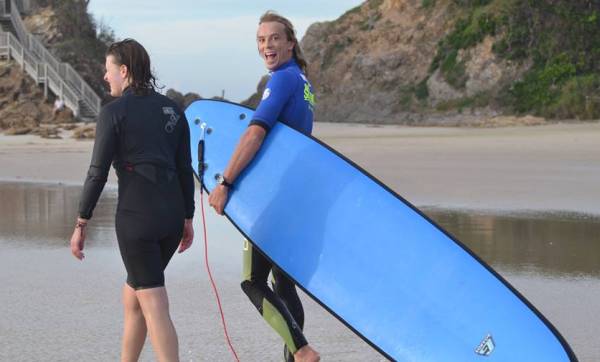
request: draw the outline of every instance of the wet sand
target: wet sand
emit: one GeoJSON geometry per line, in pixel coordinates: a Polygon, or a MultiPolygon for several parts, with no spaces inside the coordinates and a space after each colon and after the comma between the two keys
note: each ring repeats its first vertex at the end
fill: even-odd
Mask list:
{"type": "MultiPolygon", "coordinates": [[[[0,183],[0,272],[2,319],[0,326],[0,361],[118,361],[123,313],[120,304],[120,289],[126,275],[115,242],[114,211],[117,202],[115,187],[108,187],[104,192],[88,230],[85,261],[79,262],[70,255],[67,240],[72,229],[81,187],[32,183],[0,183]]],[[[428,210],[429,215],[465,243],[484,260],[489,263],[539,309],[558,329],[574,349],[581,361],[600,360],[598,345],[589,336],[595,334],[600,323],[600,307],[597,302],[600,288],[600,217],[546,216],[515,217],[446,210],[428,210]]],[[[204,256],[201,217],[194,219],[196,233],[195,244],[187,253],[175,255],[166,273],[172,314],[180,339],[182,361],[232,361],[223,336],[218,312],[203,263],[204,256]]],[[[281,355],[281,341],[260,317],[240,289],[242,238],[226,219],[209,212],[207,218],[210,263],[219,288],[231,338],[242,361],[278,361],[281,355]]],[[[306,312],[305,335],[322,354],[324,361],[382,361],[382,357],[304,294],[300,293],[306,312]]],[[[154,361],[151,346],[147,344],[140,361],[154,361]]]]}
{"type": "Polygon", "coordinates": [[[341,128],[331,124],[317,124],[317,136],[344,154],[417,206],[427,206],[494,210],[569,211],[596,214],[600,214],[600,155],[598,151],[600,143],[600,122],[584,124],[560,124],[543,126],[495,128],[491,129],[475,128],[446,128],[370,127],[346,125],[341,128]]]}
{"type": "MultiPolygon", "coordinates": [[[[488,129],[380,127],[358,125],[316,124],[315,135],[350,158],[410,201],[419,206],[505,211],[545,212],[562,211],[600,215],[600,154],[600,123],[488,129]]],[[[4,321],[0,328],[0,351],[0,360],[73,360],[104,361],[117,359],[122,317],[120,295],[124,272],[115,242],[111,210],[106,210],[104,219],[98,214],[94,222],[100,229],[95,237],[90,236],[85,263],[78,263],[68,252],[67,241],[76,208],[77,192],[55,196],[56,204],[52,206],[36,191],[28,199],[34,210],[15,211],[24,219],[5,222],[30,229],[32,224],[46,223],[48,228],[33,234],[17,227],[11,235],[0,236],[0,280],[6,293],[0,293],[4,321]],[[57,223],[65,230],[50,231],[57,223]]],[[[182,361],[232,361],[224,341],[218,314],[203,265],[200,217],[195,219],[196,245],[187,253],[175,256],[167,272],[174,320],[180,336],[182,361]]],[[[596,344],[587,342],[597,328],[595,312],[599,279],[596,274],[580,270],[556,275],[505,267],[504,263],[498,263],[499,271],[563,332],[582,360],[596,360],[600,354],[596,344]]],[[[225,220],[209,212],[210,255],[234,344],[243,361],[280,360],[281,342],[253,309],[239,287],[241,260],[239,235],[225,220]]],[[[47,140],[34,136],[0,136],[0,180],[27,181],[80,185],[86,177],[93,141],[47,140]]],[[[307,317],[306,334],[328,361],[383,361],[378,354],[303,294],[307,317]]],[[[105,193],[113,193],[112,202],[101,207],[114,208],[114,175],[111,171],[111,184],[105,193]]],[[[142,361],[153,361],[151,347],[143,351],[142,361]]],[[[589,269],[596,270],[597,261],[592,260],[589,269]]],[[[1,200],[15,206],[19,200],[1,200]]]]}
{"type": "MultiPolygon", "coordinates": [[[[118,361],[123,320],[120,291],[126,275],[115,239],[114,212],[116,205],[116,190],[110,187],[104,192],[88,230],[84,262],[79,262],[70,255],[67,240],[71,231],[80,187],[33,184],[0,183],[0,282],[4,288],[0,298],[2,322],[0,326],[0,361],[118,361]]],[[[193,219],[196,235],[193,247],[182,254],[175,254],[165,274],[173,320],[178,332],[181,361],[233,361],[224,336],[218,309],[205,268],[201,217],[193,219]]],[[[207,214],[210,265],[219,290],[230,336],[241,361],[280,361],[283,355],[283,343],[259,315],[241,290],[242,238],[226,219],[211,212],[207,214]]],[[[308,318],[305,325],[306,335],[329,360],[352,361],[381,361],[385,359],[304,294],[300,292],[308,318]]],[[[156,361],[148,340],[139,361],[156,361]]]]}
{"type": "MultiPolygon", "coordinates": [[[[527,127],[485,128],[423,128],[392,126],[373,127],[362,125],[316,123],[314,135],[348,157],[415,205],[486,210],[561,211],[600,214],[600,156],[598,150],[600,143],[600,122],[576,124],[561,124],[527,127]]],[[[93,142],[68,139],[47,140],[34,136],[0,136],[0,180],[22,180],[82,184],[89,163],[93,142]]],[[[111,182],[116,181],[111,171],[111,182]]]]}

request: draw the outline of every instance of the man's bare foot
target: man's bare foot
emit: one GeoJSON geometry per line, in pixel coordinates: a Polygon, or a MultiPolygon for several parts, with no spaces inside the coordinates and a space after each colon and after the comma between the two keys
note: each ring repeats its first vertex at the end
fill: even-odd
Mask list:
{"type": "Polygon", "coordinates": [[[320,356],[318,352],[313,349],[308,345],[305,345],[297,351],[294,355],[294,361],[297,362],[316,362],[320,361],[320,356]]]}

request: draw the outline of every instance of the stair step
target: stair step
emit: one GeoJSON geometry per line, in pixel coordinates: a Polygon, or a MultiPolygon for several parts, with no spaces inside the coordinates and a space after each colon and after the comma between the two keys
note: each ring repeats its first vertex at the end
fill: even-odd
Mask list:
{"type": "Polygon", "coordinates": [[[96,115],[96,114],[92,109],[85,101],[81,100],[79,102],[79,114],[80,118],[88,118],[95,119],[96,115]]]}
{"type": "MultiPolygon", "coordinates": [[[[94,121],[97,115],[94,107],[87,103],[86,99],[83,99],[81,94],[79,94],[75,89],[71,89],[71,91],[78,99],[78,106],[79,110],[78,118],[89,121],[94,121]]],[[[22,41],[19,37],[12,18],[10,14],[0,16],[0,31],[11,33],[16,38],[17,44],[22,41]]],[[[41,59],[35,59],[40,55],[33,53],[27,46],[25,49],[29,52],[31,52],[27,61],[29,67],[35,67],[35,63],[38,63],[42,61],[41,59]]],[[[43,46],[42,44],[37,44],[36,40],[36,46],[43,46]]],[[[68,89],[72,87],[72,85],[67,85],[68,89]]],[[[29,32],[24,28],[25,34],[29,32]]],[[[44,80],[36,79],[38,81],[44,82],[44,80]]],[[[62,81],[66,81],[66,79],[61,79],[62,81]]],[[[60,60],[52,60],[56,61],[60,62],[60,60]]],[[[92,103],[95,99],[91,99],[92,103]]]]}

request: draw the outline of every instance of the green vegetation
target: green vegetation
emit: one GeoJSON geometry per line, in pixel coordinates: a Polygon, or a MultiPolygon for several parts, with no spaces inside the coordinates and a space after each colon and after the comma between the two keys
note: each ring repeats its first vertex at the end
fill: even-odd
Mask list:
{"type": "Polygon", "coordinates": [[[455,99],[440,103],[436,106],[436,110],[441,111],[457,110],[461,112],[466,109],[473,109],[488,106],[491,98],[489,92],[483,92],[478,94],[471,97],[466,97],[455,99]]]}
{"type": "Polygon", "coordinates": [[[462,61],[457,61],[458,51],[454,49],[444,60],[440,67],[442,73],[445,77],[446,81],[455,88],[460,89],[464,88],[466,83],[467,79],[465,64],[465,59],[460,60],[462,61]]]}
{"type": "Polygon", "coordinates": [[[383,0],[372,0],[368,2],[368,6],[370,10],[378,9],[382,4],[383,2],[383,0]]]}
{"type": "Polygon", "coordinates": [[[464,88],[466,82],[465,67],[465,59],[458,61],[457,57],[461,49],[467,49],[479,43],[488,35],[495,35],[497,25],[493,14],[482,9],[474,8],[468,16],[457,21],[452,32],[441,41],[438,45],[438,51],[430,67],[430,72],[433,73],[436,69],[440,68],[442,74],[448,83],[458,89],[464,88]]]}
{"type": "MultiPolygon", "coordinates": [[[[473,47],[489,35],[497,37],[492,50],[502,59],[514,62],[531,62],[531,67],[522,78],[491,96],[500,104],[517,113],[531,113],[552,118],[577,118],[581,119],[600,118],[600,0],[452,0],[462,15],[455,24],[454,28],[438,45],[438,51],[430,66],[430,74],[438,69],[449,84],[458,89],[463,89],[466,81],[464,66],[466,59],[460,59],[461,50],[473,47]]],[[[422,7],[430,6],[434,1],[423,0],[422,7]]]]}
{"type": "Polygon", "coordinates": [[[420,83],[418,83],[414,90],[414,93],[417,98],[421,101],[423,101],[428,98],[429,94],[428,90],[427,83],[428,78],[424,78],[420,83]]]}
{"type": "Polygon", "coordinates": [[[376,11],[376,12],[371,13],[367,18],[365,18],[358,28],[362,31],[368,31],[373,29],[375,25],[375,23],[379,21],[381,19],[382,15],[381,13],[376,11]]]}
{"type": "Polygon", "coordinates": [[[495,49],[499,56],[513,60],[532,58],[533,66],[521,81],[516,82],[509,91],[505,103],[518,112],[533,112],[539,115],[554,118],[567,118],[590,119],[600,117],[600,109],[597,97],[600,86],[598,80],[600,76],[600,21],[599,17],[600,1],[589,1],[579,0],[555,2],[529,0],[516,7],[517,14],[514,19],[509,17],[504,19],[507,35],[503,41],[496,44],[495,49]]]}
{"type": "Polygon", "coordinates": [[[559,56],[551,60],[542,67],[539,67],[528,73],[522,81],[516,82],[510,90],[514,98],[512,101],[515,110],[521,113],[527,112],[531,110],[538,114],[543,114],[547,108],[556,102],[561,94],[563,84],[576,75],[576,67],[570,63],[567,53],[564,53],[559,56]]]}
{"type": "Polygon", "coordinates": [[[483,6],[487,5],[493,1],[494,0],[453,0],[454,3],[460,6],[465,7],[472,7],[483,6]]]}
{"type": "Polygon", "coordinates": [[[429,95],[428,92],[427,83],[428,77],[416,84],[412,83],[401,85],[394,84],[393,88],[397,90],[398,102],[393,111],[398,112],[421,112],[428,106],[426,101],[429,95]]]}
{"type": "Polygon", "coordinates": [[[421,7],[424,8],[433,8],[435,6],[436,0],[422,0],[421,7]]]}
{"type": "Polygon", "coordinates": [[[362,9],[362,4],[350,9],[340,16],[340,19],[344,18],[347,16],[352,15],[350,14],[355,14],[359,13],[362,9]]]}
{"type": "Polygon", "coordinates": [[[570,118],[574,115],[581,119],[596,119],[600,113],[600,95],[598,91],[600,88],[600,76],[597,74],[589,74],[591,75],[577,76],[572,78],[565,82],[562,88],[562,91],[554,103],[549,106],[546,113],[554,116],[558,118],[570,118]]]}

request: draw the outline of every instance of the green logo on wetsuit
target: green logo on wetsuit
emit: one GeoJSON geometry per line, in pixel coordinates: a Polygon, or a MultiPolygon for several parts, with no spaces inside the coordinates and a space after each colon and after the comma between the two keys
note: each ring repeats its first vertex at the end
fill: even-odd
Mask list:
{"type": "Polygon", "coordinates": [[[315,102],[315,97],[313,93],[311,92],[309,83],[305,83],[304,88],[304,100],[307,101],[310,105],[311,109],[311,111],[314,106],[315,102]]]}

